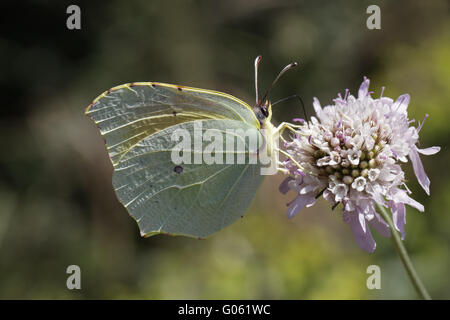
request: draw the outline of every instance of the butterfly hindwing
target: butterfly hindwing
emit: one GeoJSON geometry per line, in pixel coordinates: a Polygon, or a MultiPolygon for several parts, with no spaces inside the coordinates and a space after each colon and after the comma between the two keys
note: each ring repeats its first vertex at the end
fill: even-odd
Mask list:
{"type": "MultiPolygon", "coordinates": [[[[238,153],[243,153],[244,164],[226,163],[226,137],[223,142],[223,151],[216,151],[215,156],[222,154],[223,164],[174,164],[172,158],[172,150],[176,147],[177,141],[173,141],[172,136],[175,130],[185,130],[194,136],[195,127],[202,123],[202,133],[210,129],[224,133],[228,130],[242,130],[257,138],[261,144],[261,136],[258,129],[237,120],[202,120],[204,121],[188,122],[167,128],[144,139],[124,155],[114,171],[113,184],[118,198],[136,220],[143,235],[151,235],[159,233],[166,233],[199,237],[206,237],[229,225],[244,214],[248,208],[262,180],[259,164],[250,164],[250,157],[256,150],[249,144],[249,140],[243,141],[238,148],[233,151],[236,162],[238,153]]],[[[196,152],[193,139],[186,153],[192,153],[192,161],[196,152]]],[[[235,139],[243,139],[240,135],[235,139]]]]}

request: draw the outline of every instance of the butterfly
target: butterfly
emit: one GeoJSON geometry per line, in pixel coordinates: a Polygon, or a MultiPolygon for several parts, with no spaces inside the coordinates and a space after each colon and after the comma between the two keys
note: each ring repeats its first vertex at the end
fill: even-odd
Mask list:
{"type": "MultiPolygon", "coordinates": [[[[271,122],[272,113],[271,104],[267,98],[271,88],[286,71],[298,64],[294,62],[288,65],[280,72],[262,98],[258,99],[258,66],[262,56],[255,58],[255,80],[256,102],[254,107],[226,93],[177,85],[154,82],[136,82],[113,87],[94,99],[85,112],[95,123],[104,139],[114,170],[112,180],[115,192],[119,200],[137,222],[142,236],[146,237],[158,234],[182,235],[198,238],[204,238],[233,223],[247,211],[264,177],[261,173],[262,163],[239,163],[174,163],[172,155],[178,144],[173,138],[176,133],[182,130],[191,136],[199,133],[194,131],[200,127],[200,133],[204,134],[209,130],[223,133],[232,130],[246,130],[258,138],[258,150],[251,150],[247,142],[241,150],[247,161],[252,154],[265,150],[274,161],[278,161],[277,135],[288,126],[285,122],[274,128],[271,122]]],[[[207,155],[204,147],[197,148],[191,140],[183,154],[189,157],[207,155]]],[[[225,156],[227,148],[222,150],[215,150],[215,155],[225,156]]],[[[237,155],[238,151],[233,151],[232,156],[237,155]]]]}

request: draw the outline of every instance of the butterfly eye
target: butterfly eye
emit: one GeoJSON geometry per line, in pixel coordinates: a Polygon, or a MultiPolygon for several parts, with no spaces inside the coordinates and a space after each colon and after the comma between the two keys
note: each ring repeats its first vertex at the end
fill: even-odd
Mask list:
{"type": "Polygon", "coordinates": [[[268,111],[267,108],[263,106],[262,108],[261,106],[261,111],[264,116],[267,117],[268,117],[269,113],[268,115],[268,111]]]}

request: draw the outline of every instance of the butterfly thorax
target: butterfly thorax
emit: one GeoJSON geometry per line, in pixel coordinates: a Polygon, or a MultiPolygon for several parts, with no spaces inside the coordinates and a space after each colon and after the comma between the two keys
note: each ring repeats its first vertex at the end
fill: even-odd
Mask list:
{"type": "MultiPolygon", "coordinates": [[[[271,122],[272,114],[271,105],[270,101],[266,101],[263,103],[258,103],[254,108],[253,106],[253,111],[260,124],[260,127],[264,136],[265,142],[265,146],[266,150],[268,156],[273,157],[276,157],[276,153],[274,149],[276,148],[275,141],[275,137],[276,129],[271,122]]],[[[274,158],[273,161],[278,159],[274,158]]]]}

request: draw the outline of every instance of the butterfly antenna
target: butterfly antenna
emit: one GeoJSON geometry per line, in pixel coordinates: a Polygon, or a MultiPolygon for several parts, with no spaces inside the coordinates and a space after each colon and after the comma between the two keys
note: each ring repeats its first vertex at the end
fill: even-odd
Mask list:
{"type": "Polygon", "coordinates": [[[299,95],[295,94],[296,95],[289,96],[281,99],[271,104],[272,108],[273,107],[277,104],[281,103],[285,101],[290,100],[294,98],[297,98],[299,101],[303,110],[303,112],[306,120],[307,118],[308,120],[308,115],[307,115],[304,103],[302,99],[299,95]]]}
{"type": "Polygon", "coordinates": [[[273,87],[284,73],[296,66],[299,64],[296,62],[292,62],[294,63],[291,63],[282,69],[282,70],[275,79],[267,90],[262,99],[261,98],[261,102],[264,102],[273,87]]]}
{"type": "Polygon", "coordinates": [[[254,63],[255,69],[255,86],[256,100],[256,104],[260,103],[259,102],[258,97],[258,67],[260,62],[262,58],[262,56],[260,55],[258,56],[257,56],[254,63]]]}

